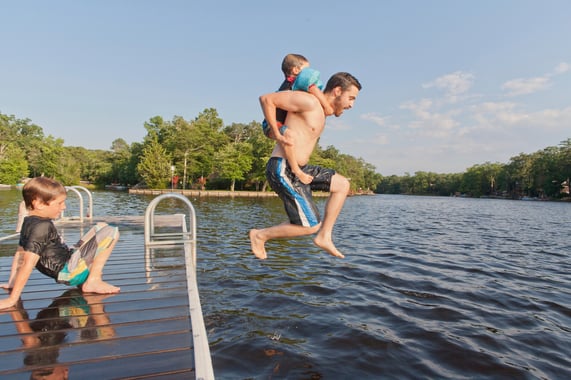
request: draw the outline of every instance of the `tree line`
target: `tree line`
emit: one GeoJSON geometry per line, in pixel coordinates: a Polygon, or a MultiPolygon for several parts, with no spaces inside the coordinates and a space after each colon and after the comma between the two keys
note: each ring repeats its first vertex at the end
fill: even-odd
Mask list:
{"type": "MultiPolygon", "coordinates": [[[[260,122],[224,124],[215,108],[207,108],[191,121],[176,116],[171,120],[165,120],[160,116],[153,116],[143,125],[147,133],[142,141],[129,144],[122,138],[114,140],[109,150],[91,150],[81,147],[65,147],[63,139],[44,135],[43,129],[27,119],[20,119],[0,113],[0,184],[17,184],[22,178],[43,175],[56,178],[68,186],[84,181],[98,185],[113,184],[133,186],[143,183],[150,188],[162,189],[173,187],[185,189],[269,190],[265,178],[265,164],[271,153],[274,142],[263,135],[260,122]]],[[[554,147],[549,147],[531,154],[520,153],[505,164],[488,162],[474,165],[462,173],[443,174],[421,171],[401,176],[383,176],[377,172],[374,166],[359,158],[344,154],[331,145],[323,149],[319,144],[311,157],[310,163],[335,169],[350,179],[352,192],[370,192],[389,194],[486,196],[493,197],[519,198],[523,196],[554,199],[568,196],[571,173],[571,138],[554,147]]]]}
{"type": "MultiPolygon", "coordinates": [[[[128,144],[122,137],[113,141],[109,150],[91,150],[81,147],[64,146],[64,139],[45,136],[41,127],[32,123],[30,119],[19,119],[12,115],[0,114],[0,184],[17,184],[22,178],[43,175],[55,178],[67,185],[73,185],[85,181],[98,185],[113,184],[131,186],[143,184],[150,188],[161,189],[173,187],[187,189],[195,188],[210,189],[269,190],[265,178],[265,166],[275,143],[263,134],[260,122],[254,121],[247,124],[235,123],[225,126],[216,109],[208,107],[193,120],[186,120],[177,115],[170,121],[156,115],[144,123],[146,134],[142,142],[128,144]]],[[[311,158],[311,163],[333,168],[351,178],[352,191],[363,189],[372,191],[383,177],[375,171],[375,167],[361,159],[340,152],[332,146],[325,148],[318,146],[311,158]]]]}
{"type": "Polygon", "coordinates": [[[399,194],[435,195],[447,196],[452,195],[463,195],[471,197],[496,197],[518,199],[525,197],[544,199],[556,199],[569,197],[569,188],[571,173],[571,138],[561,142],[558,146],[549,147],[531,154],[522,153],[511,158],[507,164],[486,162],[472,166],[462,173],[448,174],[441,174],[420,171],[412,175],[383,177],[375,189],[376,193],[399,194]]]}

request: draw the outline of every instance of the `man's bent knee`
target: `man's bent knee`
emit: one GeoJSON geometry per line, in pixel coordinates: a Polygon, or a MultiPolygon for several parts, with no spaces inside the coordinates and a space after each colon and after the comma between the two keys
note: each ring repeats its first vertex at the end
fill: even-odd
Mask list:
{"type": "Polygon", "coordinates": [[[343,176],[339,174],[335,174],[332,178],[332,180],[330,190],[331,192],[348,194],[350,189],[350,183],[348,179],[343,176]]]}
{"type": "Polygon", "coordinates": [[[307,235],[308,235],[316,233],[320,230],[321,226],[321,222],[320,222],[315,225],[306,227],[307,235]]]}

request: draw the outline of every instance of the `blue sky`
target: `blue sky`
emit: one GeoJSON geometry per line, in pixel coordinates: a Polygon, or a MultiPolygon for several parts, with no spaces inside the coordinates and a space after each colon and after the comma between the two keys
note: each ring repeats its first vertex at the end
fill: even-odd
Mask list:
{"type": "Polygon", "coordinates": [[[430,171],[440,173],[454,173],[487,161],[506,163],[520,153],[532,153],[571,137],[571,2],[565,0],[423,1],[327,0],[292,3],[262,0],[156,1],[129,0],[67,1],[1,0],[0,113],[28,119],[43,128],[45,134],[65,139],[65,145],[108,150],[113,140],[121,137],[130,143],[141,141],[146,133],[143,124],[156,114],[170,121],[176,115],[192,121],[204,108],[216,108],[226,125],[262,119],[258,96],[276,90],[283,78],[280,68],[283,55],[293,52],[305,55],[324,80],[337,71],[351,71],[364,85],[353,109],[338,118],[329,118],[320,145],[333,145],[344,153],[363,158],[384,175],[430,171]]]}

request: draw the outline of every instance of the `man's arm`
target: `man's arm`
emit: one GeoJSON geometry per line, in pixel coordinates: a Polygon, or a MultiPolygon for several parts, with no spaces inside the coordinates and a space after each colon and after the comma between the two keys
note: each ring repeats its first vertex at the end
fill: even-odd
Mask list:
{"type": "Polygon", "coordinates": [[[316,98],[305,92],[297,91],[283,91],[279,92],[274,92],[260,96],[259,100],[267,123],[272,130],[278,130],[278,123],[276,117],[276,109],[280,108],[289,112],[298,113],[311,110],[315,107],[316,98]]]}
{"type": "MultiPolygon", "coordinates": [[[[9,285],[12,285],[12,290],[8,298],[0,300],[0,310],[8,308],[16,305],[27,282],[35,266],[39,259],[39,255],[28,251],[24,251],[19,248],[20,259],[23,261],[18,265],[17,270],[13,279],[9,285]]],[[[14,259],[16,260],[16,254],[14,259]]]]}
{"type": "MultiPolygon", "coordinates": [[[[272,125],[278,130],[277,121],[275,117],[275,112],[276,108],[280,108],[290,112],[301,112],[312,109],[314,100],[304,95],[300,96],[301,92],[285,91],[281,92],[277,92],[261,96],[260,101],[268,125],[273,129],[272,125]],[[268,119],[268,115],[274,116],[268,119]]],[[[303,172],[299,166],[297,161],[294,140],[290,137],[291,131],[287,129],[283,137],[279,131],[278,135],[284,139],[286,143],[276,137],[276,140],[281,144],[286,159],[293,174],[300,179],[301,183],[308,184],[312,182],[313,177],[303,172]]]]}

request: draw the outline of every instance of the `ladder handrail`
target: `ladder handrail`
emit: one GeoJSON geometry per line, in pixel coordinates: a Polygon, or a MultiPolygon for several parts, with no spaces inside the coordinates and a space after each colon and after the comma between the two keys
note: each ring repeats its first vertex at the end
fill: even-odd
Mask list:
{"type": "MultiPolygon", "coordinates": [[[[67,186],[65,187],[68,192],[70,191],[74,193],[78,196],[79,200],[79,222],[83,224],[84,214],[84,209],[83,196],[79,190],[83,191],[87,194],[88,198],[88,211],[87,218],[91,221],[93,218],[93,200],[91,192],[87,188],[77,185],[72,186],[67,186]]],[[[60,217],[64,220],[69,219],[73,219],[73,216],[65,218],[63,211],[60,217]]]]}
{"type": "Polygon", "coordinates": [[[82,190],[87,194],[88,198],[88,213],[87,218],[91,220],[93,219],[93,199],[92,194],[86,187],[78,185],[73,185],[75,186],[71,186],[72,188],[82,190]]]}
{"type": "Polygon", "coordinates": [[[214,374],[208,340],[201,307],[196,276],[196,214],[193,206],[187,197],[177,193],[165,193],[154,198],[147,207],[144,218],[145,252],[147,263],[154,247],[166,246],[178,244],[184,244],[185,260],[189,306],[194,350],[195,374],[196,379],[205,380],[214,380],[214,374]],[[156,233],[155,228],[155,209],[161,201],[170,198],[175,198],[185,203],[189,217],[187,221],[183,215],[181,233],[156,233]],[[173,237],[179,237],[174,239],[164,239],[173,237]],[[187,223],[190,223],[190,228],[187,228],[187,223]]]}

